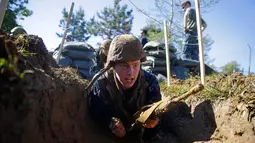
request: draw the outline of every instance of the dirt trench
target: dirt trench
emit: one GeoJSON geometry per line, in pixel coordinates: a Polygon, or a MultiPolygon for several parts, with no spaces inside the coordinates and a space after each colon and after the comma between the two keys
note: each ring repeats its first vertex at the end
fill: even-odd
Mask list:
{"type": "MultiPolygon", "coordinates": [[[[196,95],[192,96],[184,101],[191,106],[191,111],[193,115],[193,118],[185,128],[186,133],[195,134],[192,136],[197,136],[195,143],[254,143],[255,141],[255,79],[255,75],[246,76],[239,73],[234,73],[230,75],[220,75],[212,78],[210,77],[206,78],[206,82],[205,89],[200,93],[196,95]],[[213,96],[218,97],[215,99],[211,99],[206,96],[205,92],[214,92],[213,96]],[[203,133],[209,133],[209,136],[203,133]],[[214,122],[216,126],[214,128],[214,122]],[[208,137],[210,138],[203,138],[208,137]]],[[[187,81],[178,81],[174,84],[185,86],[193,86],[198,80],[194,78],[187,81]]]]}
{"type": "Polygon", "coordinates": [[[33,35],[25,35],[17,37],[12,37],[0,30],[0,56],[1,60],[0,89],[0,142],[4,143],[83,143],[88,142],[92,143],[107,142],[112,142],[100,135],[103,133],[95,128],[97,127],[88,115],[87,110],[85,94],[85,88],[88,82],[82,78],[75,69],[69,68],[59,68],[52,57],[48,53],[43,41],[40,37],[33,35]],[[22,73],[26,75],[22,78],[21,78],[22,73]]]}

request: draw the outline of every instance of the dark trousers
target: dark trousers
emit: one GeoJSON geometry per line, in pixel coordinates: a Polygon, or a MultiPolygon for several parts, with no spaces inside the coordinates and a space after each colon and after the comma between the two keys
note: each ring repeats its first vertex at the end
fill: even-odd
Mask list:
{"type": "Polygon", "coordinates": [[[182,58],[183,60],[188,59],[194,60],[198,61],[199,59],[198,41],[197,33],[195,32],[188,32],[190,33],[186,33],[185,37],[184,46],[182,50],[182,58]]]}

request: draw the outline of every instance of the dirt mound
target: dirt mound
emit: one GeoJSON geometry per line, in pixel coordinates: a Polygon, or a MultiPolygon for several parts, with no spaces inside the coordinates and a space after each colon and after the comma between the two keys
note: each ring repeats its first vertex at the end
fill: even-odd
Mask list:
{"type": "MultiPolygon", "coordinates": [[[[214,75],[206,77],[206,82],[205,89],[201,92],[189,98],[185,102],[191,106],[191,110],[193,114],[193,118],[190,120],[184,120],[181,126],[183,129],[182,134],[190,134],[190,136],[185,136],[187,140],[191,140],[199,142],[222,143],[229,143],[236,142],[241,143],[245,142],[247,143],[251,143],[255,141],[255,119],[253,118],[255,115],[255,75],[245,76],[239,73],[234,73],[231,75],[214,75]]],[[[200,81],[199,77],[195,77],[188,80],[184,80],[172,79],[172,83],[170,88],[166,88],[164,84],[160,85],[165,96],[177,96],[185,92],[200,81]]]]}
{"type": "Polygon", "coordinates": [[[36,143],[34,142],[42,143],[79,143],[90,142],[92,143],[107,142],[108,138],[103,138],[97,130],[94,130],[95,126],[88,116],[85,95],[85,88],[88,83],[79,76],[77,71],[71,68],[59,68],[52,57],[49,56],[42,39],[34,35],[23,35],[16,37],[12,37],[5,33],[0,31],[0,109],[0,143],[36,143]]]}

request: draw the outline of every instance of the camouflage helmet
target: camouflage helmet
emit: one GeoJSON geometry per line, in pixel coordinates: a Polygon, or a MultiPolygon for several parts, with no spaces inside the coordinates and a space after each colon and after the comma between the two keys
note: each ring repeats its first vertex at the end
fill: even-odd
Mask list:
{"type": "Polygon", "coordinates": [[[138,38],[132,35],[128,34],[124,34],[122,35],[116,36],[111,43],[108,54],[107,62],[105,67],[112,66],[112,63],[119,62],[126,62],[140,60],[142,62],[146,61],[146,55],[138,38]]]}
{"type": "Polygon", "coordinates": [[[104,54],[106,55],[105,51],[106,52],[108,53],[110,45],[112,41],[113,40],[108,39],[107,41],[106,39],[100,47],[102,49],[103,49],[104,54]]]}
{"type": "Polygon", "coordinates": [[[139,60],[142,62],[146,61],[146,55],[139,40],[139,39],[132,35],[127,34],[123,34],[123,35],[116,36],[112,41],[110,45],[109,51],[107,57],[107,61],[105,67],[95,74],[86,88],[86,90],[90,89],[90,88],[95,81],[105,72],[111,68],[116,62],[126,62],[139,60]]]}
{"type": "Polygon", "coordinates": [[[25,29],[19,26],[14,27],[11,31],[11,35],[17,35],[22,34],[26,34],[28,33],[24,30],[25,29]]]}

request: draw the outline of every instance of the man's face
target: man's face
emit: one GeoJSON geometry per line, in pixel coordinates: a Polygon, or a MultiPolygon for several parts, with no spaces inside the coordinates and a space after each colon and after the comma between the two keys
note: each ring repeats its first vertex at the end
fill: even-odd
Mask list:
{"type": "Polygon", "coordinates": [[[140,70],[140,60],[135,61],[122,63],[116,63],[115,68],[114,66],[115,73],[116,71],[116,76],[117,78],[121,84],[123,89],[125,90],[131,88],[135,83],[139,74],[140,70]]]}
{"type": "Polygon", "coordinates": [[[187,5],[189,4],[185,3],[182,7],[183,11],[185,12],[187,8],[187,5]]]}
{"type": "Polygon", "coordinates": [[[144,32],[141,32],[141,37],[145,36],[144,32]]]}

